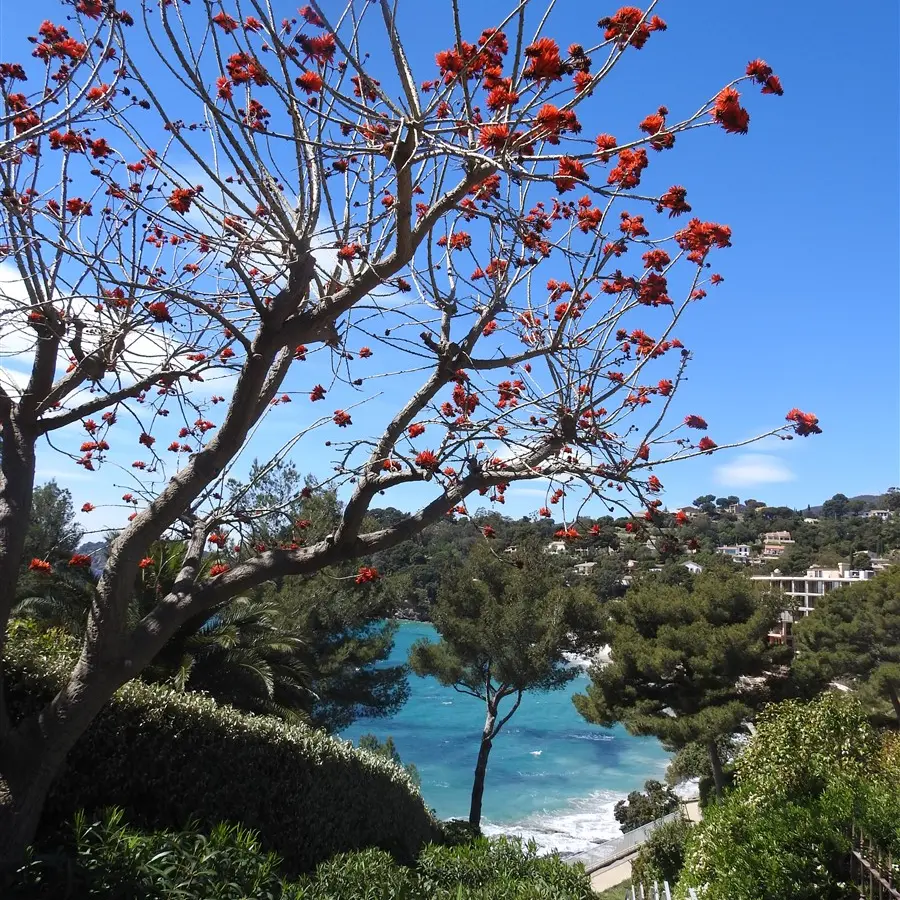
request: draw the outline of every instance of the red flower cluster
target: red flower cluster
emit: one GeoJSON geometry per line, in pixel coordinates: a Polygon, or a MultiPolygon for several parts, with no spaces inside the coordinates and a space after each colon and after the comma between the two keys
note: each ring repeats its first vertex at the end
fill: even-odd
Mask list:
{"type": "Polygon", "coordinates": [[[698,448],[702,451],[711,453],[717,446],[715,442],[707,436],[705,436],[700,440],[698,444],[698,448]]]}
{"type": "Polygon", "coordinates": [[[739,104],[740,94],[736,89],[729,87],[723,89],[717,96],[710,112],[714,120],[724,128],[725,132],[747,134],[750,119],[749,112],[739,104]]]}
{"type": "Polygon", "coordinates": [[[778,76],[774,75],[771,67],[761,59],[756,59],[747,64],[746,74],[751,77],[758,83],[763,85],[761,93],[766,94],[783,95],[784,91],[778,76]]]}
{"type": "Polygon", "coordinates": [[[688,427],[701,430],[705,430],[708,426],[706,421],[702,417],[695,415],[689,415],[685,417],[684,422],[688,427]]]}
{"type": "Polygon", "coordinates": [[[482,527],[482,533],[485,538],[490,539],[494,539],[496,536],[496,530],[490,525],[482,527]]]}
{"type": "Polygon", "coordinates": [[[813,413],[805,413],[796,408],[792,408],[786,416],[786,421],[795,423],[795,431],[798,435],[806,437],[812,434],[818,434],[822,433],[822,429],[818,425],[818,419],[813,413]]]}
{"type": "Polygon", "coordinates": [[[226,572],[230,570],[230,566],[226,564],[222,563],[217,563],[210,567],[209,573],[209,577],[215,577],[226,572]]]}
{"type": "Polygon", "coordinates": [[[323,386],[317,383],[314,387],[309,396],[310,400],[314,402],[324,399],[326,392],[323,386]]]}
{"type": "Polygon", "coordinates": [[[554,178],[554,181],[558,192],[563,193],[576,187],[576,180],[586,180],[587,177],[585,169],[581,162],[571,157],[564,157],[559,161],[558,170],[554,178]]]}
{"type": "Polygon", "coordinates": [[[202,186],[194,188],[178,188],[172,191],[168,199],[168,206],[175,211],[184,214],[189,211],[192,203],[197,194],[202,192],[202,186]]]}
{"type": "Polygon", "coordinates": [[[415,458],[415,464],[421,468],[434,471],[438,468],[439,463],[433,451],[429,450],[424,450],[417,454],[415,458]]]}
{"type": "Polygon", "coordinates": [[[153,557],[145,557],[140,560],[139,564],[139,568],[144,569],[151,567],[154,563],[153,557]]]}
{"type": "Polygon", "coordinates": [[[72,555],[68,563],[68,567],[81,567],[85,568],[90,567],[91,561],[91,556],[88,554],[81,554],[77,553],[72,555]]]}
{"type": "Polygon", "coordinates": [[[666,23],[656,15],[643,22],[644,11],[638,7],[622,7],[613,16],[601,18],[598,22],[598,26],[606,29],[604,36],[605,40],[615,42],[618,47],[623,49],[630,44],[636,49],[641,49],[646,43],[651,33],[655,31],[664,31],[667,27],[666,23]]]}
{"type": "Polygon", "coordinates": [[[36,558],[33,558],[29,565],[29,570],[41,573],[42,574],[50,574],[52,571],[52,566],[48,561],[36,558]]]}
{"type": "Polygon", "coordinates": [[[624,149],[619,153],[617,165],[610,172],[608,178],[608,184],[617,184],[624,189],[631,189],[639,185],[642,172],[648,165],[647,152],[642,148],[636,149],[624,149]]]}
{"type": "Polygon", "coordinates": [[[686,201],[686,188],[676,185],[669,188],[660,198],[657,208],[657,212],[661,212],[665,209],[669,209],[669,218],[685,213],[690,212],[692,208],[686,201]]]}
{"type": "Polygon", "coordinates": [[[408,429],[408,433],[410,438],[414,438],[419,436],[425,432],[425,426],[419,423],[415,423],[410,425],[408,429]]]}
{"type": "Polygon", "coordinates": [[[352,424],[351,416],[344,411],[339,409],[334,412],[333,421],[340,427],[346,427],[352,424]]]}
{"type": "Polygon", "coordinates": [[[147,311],[156,322],[163,323],[170,323],[173,321],[168,309],[166,302],[162,301],[158,301],[147,304],[147,311]]]}
{"type": "Polygon", "coordinates": [[[376,581],[380,578],[379,572],[374,568],[366,566],[361,566],[355,579],[355,583],[359,585],[376,581]]]}
{"type": "Polygon", "coordinates": [[[688,223],[687,227],[675,234],[676,243],[683,249],[689,251],[687,258],[691,261],[701,264],[712,247],[723,249],[731,246],[731,230],[729,226],[708,222],[702,222],[695,217],[688,223]]]}
{"type": "Polygon", "coordinates": [[[542,37],[525,49],[525,56],[529,61],[523,73],[523,77],[530,80],[559,80],[568,70],[561,58],[558,44],[552,38],[542,37]]]}
{"type": "Polygon", "coordinates": [[[575,540],[580,539],[581,536],[575,527],[569,527],[567,528],[561,528],[555,532],[554,537],[565,540],[575,540]]]}

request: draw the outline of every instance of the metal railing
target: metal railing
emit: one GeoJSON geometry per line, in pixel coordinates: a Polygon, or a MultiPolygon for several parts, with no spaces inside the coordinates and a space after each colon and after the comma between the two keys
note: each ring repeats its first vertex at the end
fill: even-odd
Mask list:
{"type": "Polygon", "coordinates": [[[866,900],[900,900],[900,861],[895,861],[890,854],[884,852],[860,829],[854,825],[851,830],[850,871],[852,882],[859,888],[860,896],[866,900]]]}

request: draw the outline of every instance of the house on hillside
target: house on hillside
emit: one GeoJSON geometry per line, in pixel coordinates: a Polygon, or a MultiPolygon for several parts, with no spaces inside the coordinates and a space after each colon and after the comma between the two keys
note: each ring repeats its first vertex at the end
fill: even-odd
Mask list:
{"type": "Polygon", "coordinates": [[[568,551],[567,544],[563,541],[552,541],[545,546],[544,552],[551,555],[566,555],[568,551]]]}
{"type": "Polygon", "coordinates": [[[875,519],[879,519],[882,521],[888,521],[891,517],[892,514],[890,510],[882,509],[874,509],[868,511],[864,514],[866,518],[875,519]]]}
{"type": "Polygon", "coordinates": [[[575,565],[574,569],[577,574],[581,576],[590,576],[597,563],[593,562],[583,562],[575,565]]]}
{"type": "Polygon", "coordinates": [[[777,531],[765,533],[760,537],[763,544],[762,557],[766,559],[778,558],[783,555],[788,546],[795,543],[789,531],[777,531]]]}
{"type": "Polygon", "coordinates": [[[738,545],[724,545],[716,548],[716,552],[724,556],[743,562],[749,562],[751,553],[751,549],[749,545],[743,544],[738,545]]]}
{"type": "Polygon", "coordinates": [[[692,575],[696,575],[702,573],[703,570],[703,566],[693,561],[687,561],[682,564],[692,575]]]}

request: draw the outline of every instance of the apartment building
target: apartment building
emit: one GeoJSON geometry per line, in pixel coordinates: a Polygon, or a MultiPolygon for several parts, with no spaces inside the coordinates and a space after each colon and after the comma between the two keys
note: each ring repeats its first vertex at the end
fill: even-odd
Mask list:
{"type": "Polygon", "coordinates": [[[829,593],[837,588],[871,579],[876,573],[872,570],[855,570],[842,563],[836,568],[812,567],[808,569],[805,576],[782,575],[777,569],[772,575],[752,576],[752,580],[767,585],[773,590],[781,592],[787,600],[786,606],[791,608],[782,612],[780,620],[769,636],[773,642],[792,644],[792,625],[795,620],[807,616],[816,606],[816,602],[829,593]]]}

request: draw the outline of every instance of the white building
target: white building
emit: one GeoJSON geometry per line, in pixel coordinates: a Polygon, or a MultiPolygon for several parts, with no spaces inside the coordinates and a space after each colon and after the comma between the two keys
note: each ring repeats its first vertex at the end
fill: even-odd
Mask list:
{"type": "Polygon", "coordinates": [[[543,552],[553,555],[565,555],[568,551],[566,543],[563,541],[553,541],[547,544],[543,552]]]}
{"type": "Polygon", "coordinates": [[[749,561],[751,552],[750,545],[740,544],[742,545],[728,545],[717,547],[716,552],[722,555],[741,561],[749,561]]]}
{"type": "Polygon", "coordinates": [[[865,518],[877,518],[883,521],[887,521],[891,516],[891,510],[875,509],[874,510],[870,510],[865,513],[865,518]]]}
{"type": "Polygon", "coordinates": [[[575,565],[574,569],[577,574],[583,576],[590,576],[597,563],[593,562],[583,562],[575,565]]]}
{"type": "Polygon", "coordinates": [[[818,524],[820,520],[814,517],[804,517],[802,521],[806,524],[818,524]]]}
{"type": "Polygon", "coordinates": [[[683,565],[691,574],[696,575],[702,573],[703,569],[702,565],[692,561],[688,561],[683,563],[683,565]]]}
{"type": "Polygon", "coordinates": [[[792,540],[790,531],[777,531],[773,532],[762,533],[761,540],[762,544],[777,545],[783,545],[796,543],[792,540]]]}
{"type": "Polygon", "coordinates": [[[770,638],[781,643],[792,644],[792,624],[796,619],[808,616],[812,610],[816,608],[816,602],[835,589],[868,580],[876,574],[873,570],[854,570],[842,563],[836,569],[819,567],[809,568],[805,576],[795,576],[783,575],[777,570],[771,575],[752,576],[752,580],[768,585],[771,589],[782,593],[791,609],[782,612],[780,621],[774,631],[770,632],[770,638]]]}

